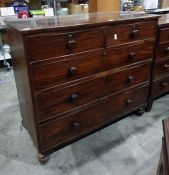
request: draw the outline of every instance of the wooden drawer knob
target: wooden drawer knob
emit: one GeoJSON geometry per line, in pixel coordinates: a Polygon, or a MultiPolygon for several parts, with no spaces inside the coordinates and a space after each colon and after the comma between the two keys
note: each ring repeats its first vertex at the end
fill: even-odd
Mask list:
{"type": "Polygon", "coordinates": [[[134,59],[136,57],[136,53],[132,52],[130,52],[129,55],[129,59],[134,59]]]}
{"type": "Polygon", "coordinates": [[[131,37],[134,37],[132,38],[136,37],[139,31],[135,29],[134,28],[131,32],[131,37]]]}
{"type": "Polygon", "coordinates": [[[133,76],[128,76],[127,80],[130,84],[131,83],[134,81],[135,77],[133,76]]]}
{"type": "Polygon", "coordinates": [[[72,50],[73,49],[74,49],[76,45],[76,41],[72,40],[71,40],[69,41],[68,42],[68,48],[72,50]]]}
{"type": "Polygon", "coordinates": [[[107,52],[103,52],[103,56],[106,56],[107,54],[107,52]]]}
{"type": "Polygon", "coordinates": [[[169,48],[168,46],[165,50],[165,53],[168,54],[169,52],[169,48]]]}
{"type": "Polygon", "coordinates": [[[169,65],[168,64],[164,64],[164,68],[167,69],[169,68],[169,65]]]}
{"type": "Polygon", "coordinates": [[[76,122],[73,122],[72,125],[72,127],[74,130],[78,130],[80,128],[80,124],[76,122]]]}
{"type": "Polygon", "coordinates": [[[165,88],[166,87],[168,86],[168,83],[162,82],[161,81],[160,85],[165,88]]]}
{"type": "Polygon", "coordinates": [[[75,94],[72,94],[69,98],[70,102],[74,102],[73,103],[78,101],[79,99],[79,95],[75,94]]]}
{"type": "Polygon", "coordinates": [[[75,67],[71,67],[69,70],[69,74],[71,75],[75,75],[77,72],[77,68],[75,67]]]}
{"type": "Polygon", "coordinates": [[[127,105],[130,105],[134,102],[130,99],[127,99],[126,102],[127,105]]]}

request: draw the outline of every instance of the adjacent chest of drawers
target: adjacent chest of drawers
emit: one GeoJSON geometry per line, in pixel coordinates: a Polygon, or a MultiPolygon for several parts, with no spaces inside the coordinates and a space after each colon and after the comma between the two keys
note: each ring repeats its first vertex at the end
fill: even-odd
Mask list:
{"type": "Polygon", "coordinates": [[[152,88],[149,106],[150,110],[154,100],[168,93],[169,91],[169,25],[168,16],[163,14],[159,20],[158,25],[157,38],[156,42],[154,60],[152,72],[152,88]]]}
{"type": "MultiPolygon", "coordinates": [[[[122,118],[132,112],[138,111],[141,115],[147,105],[154,45],[156,33],[157,20],[157,16],[145,15],[132,15],[124,16],[106,13],[101,15],[97,14],[90,14],[87,19],[71,17],[66,17],[20,21],[20,25],[17,20],[16,22],[6,21],[12,52],[16,82],[20,104],[21,113],[24,122],[41,156],[50,153],[52,151],[70,143],[91,133],[109,124],[122,118]]],[[[168,65],[166,61],[163,65],[168,65]]]]}

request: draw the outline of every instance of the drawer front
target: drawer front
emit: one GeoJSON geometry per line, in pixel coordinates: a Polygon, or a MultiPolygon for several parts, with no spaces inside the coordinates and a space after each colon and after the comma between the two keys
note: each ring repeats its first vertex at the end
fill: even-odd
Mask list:
{"type": "Polygon", "coordinates": [[[165,45],[161,45],[157,47],[156,54],[156,59],[159,59],[157,60],[164,58],[169,57],[169,44],[163,44],[165,45]]]}
{"type": "Polygon", "coordinates": [[[165,29],[160,29],[159,42],[159,44],[162,44],[169,43],[169,28],[165,29]]]}
{"type": "Polygon", "coordinates": [[[51,147],[56,146],[62,143],[82,135],[87,133],[104,124],[109,121],[118,117],[119,115],[124,114],[137,108],[137,107],[146,103],[148,94],[148,88],[149,87],[146,86],[139,88],[132,91],[126,92],[125,93],[109,97],[88,108],[84,109],[81,111],[57,120],[53,122],[44,124],[45,125],[41,125],[39,129],[40,133],[41,145],[43,152],[51,147]]]}
{"type": "Polygon", "coordinates": [[[132,24],[126,25],[116,25],[109,28],[108,35],[108,47],[124,44],[130,42],[136,41],[138,40],[142,40],[150,38],[154,38],[156,33],[156,22],[154,21],[147,21],[149,22],[144,22],[132,24]]]}
{"type": "Polygon", "coordinates": [[[103,55],[103,52],[95,52],[92,54],[68,60],[65,60],[47,64],[40,66],[36,66],[32,67],[32,71],[35,88],[35,90],[40,90],[69,82],[78,80],[101,72],[113,69],[119,67],[135,63],[141,61],[147,60],[152,58],[153,44],[153,42],[148,41],[141,44],[126,47],[119,49],[112,50],[107,52],[106,55],[103,55]]]}
{"type": "Polygon", "coordinates": [[[79,53],[87,51],[92,50],[98,49],[103,47],[104,40],[102,28],[97,28],[95,29],[77,32],[72,32],[64,34],[58,34],[52,33],[36,35],[30,36],[26,38],[28,49],[28,54],[30,61],[36,61],[48,59],[66,55],[71,54],[79,53]]]}
{"type": "Polygon", "coordinates": [[[169,74],[169,60],[166,60],[158,62],[155,63],[154,74],[154,78],[156,78],[162,76],[166,74],[169,74]]]}
{"type": "Polygon", "coordinates": [[[150,64],[145,64],[147,65],[143,65],[132,68],[103,77],[84,83],[64,88],[64,89],[52,91],[47,93],[42,93],[36,96],[35,99],[37,108],[37,112],[39,121],[43,121],[47,119],[51,118],[59,114],[72,109],[77,108],[90,102],[94,101],[98,99],[106,96],[112,93],[117,93],[118,91],[126,89],[136,85],[144,83],[149,81],[150,75],[150,68],[151,68],[150,64]]]}
{"type": "Polygon", "coordinates": [[[153,86],[152,97],[155,98],[156,98],[164,94],[169,92],[169,76],[167,76],[158,80],[154,80],[153,82],[153,86]]]}

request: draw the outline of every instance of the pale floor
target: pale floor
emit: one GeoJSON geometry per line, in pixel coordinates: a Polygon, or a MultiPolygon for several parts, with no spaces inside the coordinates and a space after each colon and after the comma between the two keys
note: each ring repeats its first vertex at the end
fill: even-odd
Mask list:
{"type": "Polygon", "coordinates": [[[18,102],[16,90],[13,73],[12,71],[8,72],[4,69],[0,69],[0,175],[155,175],[159,159],[161,146],[161,138],[163,134],[162,129],[162,119],[169,116],[169,96],[166,96],[158,100],[154,103],[152,111],[143,115],[142,117],[139,117],[132,115],[100,131],[64,148],[52,154],[48,164],[41,166],[36,157],[36,151],[28,134],[25,129],[21,125],[21,119],[18,102]]]}

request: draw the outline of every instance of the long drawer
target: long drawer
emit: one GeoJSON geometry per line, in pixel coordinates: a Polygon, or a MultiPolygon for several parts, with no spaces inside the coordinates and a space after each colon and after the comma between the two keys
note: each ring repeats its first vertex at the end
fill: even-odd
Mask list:
{"type": "Polygon", "coordinates": [[[57,89],[53,91],[45,92],[43,92],[39,94],[35,97],[36,107],[37,109],[38,119],[40,122],[53,117],[59,114],[86,104],[113,93],[117,93],[119,91],[127,89],[140,84],[147,83],[148,83],[150,76],[150,72],[151,64],[149,63],[133,67],[132,68],[121,71],[102,77],[98,78],[94,80],[79,84],[71,85],[66,87],[62,89],[57,89]]]}
{"type": "Polygon", "coordinates": [[[143,22],[131,24],[125,25],[112,25],[112,27],[109,27],[108,32],[108,36],[107,43],[108,47],[111,47],[124,44],[127,43],[135,41],[142,40],[149,38],[154,38],[156,33],[156,22],[154,21],[146,21],[148,22],[143,22]]]}
{"type": "Polygon", "coordinates": [[[126,92],[118,95],[110,96],[100,101],[95,105],[85,109],[81,111],[70,115],[52,122],[43,124],[39,127],[42,150],[44,151],[54,146],[56,146],[62,143],[77,137],[85,133],[87,133],[101,125],[103,125],[107,122],[121,116],[119,116],[139,107],[141,105],[146,104],[148,93],[148,88],[149,87],[145,86],[139,88],[132,91],[126,92]]]}
{"type": "Polygon", "coordinates": [[[144,41],[137,44],[117,49],[107,51],[105,55],[101,52],[94,52],[88,55],[67,60],[63,60],[46,64],[44,65],[38,66],[34,66],[31,68],[32,70],[33,79],[34,83],[34,89],[37,90],[41,90],[47,88],[74,81],[93,75],[97,73],[113,69],[119,67],[132,64],[138,62],[143,61],[148,59],[152,59],[153,47],[153,42],[151,41],[144,41]]]}
{"type": "Polygon", "coordinates": [[[169,76],[167,76],[162,78],[161,78],[157,80],[154,80],[153,83],[152,95],[153,99],[154,99],[164,94],[169,92],[169,76]]]}
{"type": "Polygon", "coordinates": [[[95,28],[90,30],[74,31],[67,33],[50,33],[35,35],[29,36],[26,38],[26,42],[28,47],[28,57],[30,61],[38,61],[57,57],[72,54],[79,53],[96,49],[103,48],[104,38],[103,31],[101,27],[99,28],[95,28]]]}
{"type": "Polygon", "coordinates": [[[164,44],[157,47],[156,54],[156,58],[157,60],[162,59],[168,57],[169,57],[169,42],[168,44],[164,44]]]}
{"type": "Polygon", "coordinates": [[[155,62],[154,73],[154,78],[159,78],[157,77],[163,76],[167,74],[169,74],[169,59],[167,60],[166,60],[155,62]]]}

